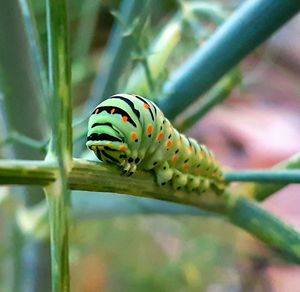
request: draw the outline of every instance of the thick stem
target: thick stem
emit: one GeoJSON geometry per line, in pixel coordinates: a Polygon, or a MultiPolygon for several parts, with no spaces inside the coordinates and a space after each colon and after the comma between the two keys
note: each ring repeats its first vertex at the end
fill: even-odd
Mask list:
{"type": "Polygon", "coordinates": [[[216,106],[223,102],[227,98],[228,98],[233,90],[240,84],[242,79],[240,71],[237,69],[233,69],[210,90],[202,97],[193,104],[185,111],[175,119],[174,123],[176,127],[179,131],[185,131],[191,127],[204,116],[208,113],[216,106]]]}
{"type": "Polygon", "coordinates": [[[215,83],[227,72],[264,41],[274,32],[295,15],[300,10],[300,2],[295,0],[248,0],[226,21],[206,43],[203,47],[198,50],[193,56],[176,71],[170,81],[166,84],[165,89],[166,98],[161,101],[161,108],[167,117],[173,119],[179,114],[182,109],[187,107],[206,91],[215,83]]]}
{"type": "Polygon", "coordinates": [[[227,208],[227,199],[221,196],[217,196],[214,192],[210,191],[202,195],[195,192],[193,193],[188,193],[184,191],[174,191],[171,186],[160,187],[156,182],[152,173],[148,172],[138,172],[133,176],[129,178],[124,176],[120,176],[120,170],[114,167],[110,167],[101,163],[85,161],[77,159],[73,161],[73,167],[69,177],[69,185],[71,189],[90,191],[112,192],[137,196],[146,197],[176,202],[189,205],[196,206],[208,211],[214,211],[220,213],[226,212],[227,208]],[[117,180],[119,184],[115,184],[117,180]]]}
{"type": "Polygon", "coordinates": [[[51,262],[52,284],[52,292],[66,292],[70,291],[69,263],[69,254],[68,227],[68,216],[67,212],[68,208],[66,205],[62,191],[63,182],[56,180],[56,182],[45,188],[46,198],[47,196],[49,218],[51,251],[51,262]]]}
{"type": "Polygon", "coordinates": [[[45,188],[49,209],[49,218],[51,245],[52,290],[55,292],[61,291],[66,292],[70,291],[69,262],[68,223],[68,212],[70,192],[67,183],[68,173],[71,167],[72,147],[72,108],[70,92],[70,63],[69,38],[67,22],[66,0],[46,0],[47,23],[48,45],[49,92],[52,108],[52,138],[51,149],[48,158],[52,159],[58,166],[57,176],[56,181],[45,188]]]}
{"type": "MultiPolygon", "coordinates": [[[[251,234],[260,239],[268,245],[278,250],[295,262],[300,263],[300,235],[294,230],[269,213],[254,202],[242,196],[234,195],[228,192],[218,197],[212,190],[201,195],[197,193],[190,193],[182,191],[175,191],[169,186],[159,187],[150,172],[137,172],[134,176],[129,178],[120,175],[119,169],[95,162],[90,162],[77,159],[73,161],[73,166],[69,176],[69,188],[75,190],[106,192],[122,194],[127,194],[139,197],[146,197],[179,203],[194,206],[207,211],[222,215],[236,225],[247,231],[251,234]]],[[[66,261],[65,263],[67,246],[66,239],[66,234],[67,226],[65,216],[66,207],[61,199],[60,192],[61,185],[57,179],[55,182],[46,187],[47,197],[49,201],[50,223],[51,221],[50,229],[52,241],[53,263],[53,274],[57,282],[55,288],[62,287],[67,283],[63,281],[63,275],[67,272],[66,261]]],[[[36,178],[36,172],[39,168],[43,175],[51,179],[57,170],[45,162],[39,162],[40,166],[36,167],[35,171],[31,173],[32,177],[36,178]]],[[[14,180],[18,180],[17,171],[20,177],[24,176],[22,181],[27,180],[34,183],[27,170],[32,170],[33,166],[28,166],[26,161],[22,167],[16,165],[14,180]]],[[[0,165],[0,177],[2,177],[6,171],[13,169],[5,164],[0,165]]]]}
{"type": "Polygon", "coordinates": [[[232,206],[228,216],[230,221],[234,224],[253,235],[281,253],[290,260],[296,263],[300,264],[300,233],[296,232],[296,230],[284,223],[276,217],[262,208],[257,204],[252,201],[242,197],[239,197],[232,206]]]}
{"type": "Polygon", "coordinates": [[[52,162],[25,160],[0,160],[0,184],[5,185],[9,184],[18,185],[34,185],[45,186],[55,181],[57,170],[56,164],[52,162]]]}

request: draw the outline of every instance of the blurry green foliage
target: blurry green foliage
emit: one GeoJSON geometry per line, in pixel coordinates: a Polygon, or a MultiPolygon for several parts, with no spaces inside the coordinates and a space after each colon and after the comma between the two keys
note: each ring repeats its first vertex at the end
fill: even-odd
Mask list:
{"type": "Polygon", "coordinates": [[[200,220],[186,216],[177,216],[176,219],[164,216],[149,216],[119,217],[111,218],[101,222],[95,221],[83,222],[74,227],[71,240],[72,244],[71,253],[74,257],[75,269],[81,270],[81,266],[88,256],[96,257],[97,262],[105,267],[103,273],[106,287],[110,287],[114,291],[124,290],[137,291],[193,291],[202,291],[214,284],[226,290],[240,285],[238,271],[236,271],[236,260],[238,256],[235,245],[237,236],[235,228],[213,218],[200,220]]]}
{"type": "MultiPolygon", "coordinates": [[[[251,283],[257,280],[252,274],[240,274],[239,265],[249,261],[249,253],[257,254],[257,248],[250,245],[249,250],[246,245],[250,237],[225,222],[212,218],[181,216],[174,217],[149,215],[129,216],[118,216],[111,218],[93,217],[75,221],[70,229],[71,245],[70,251],[72,291],[82,291],[82,279],[73,275],[85,275],[88,281],[92,281],[94,270],[88,270],[84,263],[87,257],[92,257],[99,266],[103,267],[103,275],[95,275],[104,278],[104,287],[111,291],[187,291],[220,290],[225,291],[244,290],[243,282],[251,283]],[[239,247],[240,242],[246,247],[239,247]]],[[[140,16],[133,17],[131,25],[123,27],[123,38],[134,36],[135,48],[126,61],[124,70],[113,91],[123,90],[128,84],[129,77],[142,62],[143,69],[152,67],[144,61],[151,62],[152,49],[162,28],[168,26],[172,20],[179,20],[180,30],[180,40],[170,51],[164,63],[155,64],[159,71],[152,81],[155,86],[148,85],[148,91],[151,95],[160,93],[171,72],[205,42],[234,7],[237,1],[219,1],[211,4],[212,12],[208,18],[208,11],[201,10],[191,13],[184,4],[196,4],[201,1],[165,1],[153,0],[147,21],[142,21],[140,16]]],[[[90,107],[86,105],[91,92],[92,83],[103,67],[98,68],[99,61],[105,54],[106,47],[112,24],[116,24],[115,17],[120,15],[111,12],[119,9],[120,1],[96,0],[68,0],[68,5],[73,81],[72,85],[74,109],[74,139],[79,142],[81,148],[76,152],[76,156],[86,155],[82,150],[82,132],[85,137],[86,125],[83,121],[80,132],[77,121],[85,120],[90,107]]],[[[0,291],[6,291],[16,279],[13,265],[22,259],[22,241],[33,241],[34,236],[15,232],[14,216],[18,209],[19,204],[23,207],[23,201],[18,199],[12,203],[2,203],[0,196],[1,211],[0,216],[1,227],[0,238],[0,291]]],[[[45,15],[45,1],[33,0],[31,2],[38,29],[38,36],[42,51],[43,60],[47,63],[47,41],[45,15]]],[[[30,149],[39,148],[44,151],[44,141],[31,140],[25,136],[14,136],[12,131],[4,142],[6,146],[17,143],[30,149]]],[[[101,207],[108,210],[117,202],[117,198],[107,200],[101,207]]],[[[141,214],[149,212],[144,203],[136,206],[133,215],[138,210],[141,214]]],[[[0,93],[7,86],[1,79],[0,93]]],[[[30,128],[32,124],[24,122],[24,128],[30,128]]],[[[127,206],[119,204],[120,212],[127,206]]],[[[0,191],[0,195],[7,193],[6,189],[0,191]]],[[[2,138],[6,130],[0,129],[2,138]]],[[[0,68],[1,76],[5,68],[0,68]]],[[[42,133],[47,131],[42,125],[42,133]]],[[[10,192],[17,192],[13,187],[10,192]]],[[[4,151],[0,154],[6,158],[4,151]]],[[[85,204],[80,207],[85,210],[85,204]]],[[[72,199],[76,201],[75,194],[72,199]]]]}

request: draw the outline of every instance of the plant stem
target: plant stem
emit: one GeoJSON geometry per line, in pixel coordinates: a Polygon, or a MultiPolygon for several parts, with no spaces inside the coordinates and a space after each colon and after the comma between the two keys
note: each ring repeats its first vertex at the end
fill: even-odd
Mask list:
{"type": "Polygon", "coordinates": [[[71,189],[76,190],[111,192],[152,198],[176,202],[199,207],[205,210],[222,213],[226,212],[226,206],[227,202],[225,198],[216,196],[215,193],[210,191],[202,196],[195,192],[193,193],[188,193],[185,191],[174,191],[171,186],[160,187],[155,181],[152,173],[139,171],[133,176],[129,178],[124,176],[120,176],[120,169],[100,163],[87,161],[79,159],[75,159],[73,162],[73,167],[69,177],[69,185],[71,189]],[[119,184],[115,184],[117,180],[119,184]],[[208,201],[207,197],[211,197],[208,201]]]}
{"type": "MultiPolygon", "coordinates": [[[[12,137],[16,131],[22,135],[21,138],[27,137],[27,143],[30,139],[38,141],[44,141],[49,132],[44,110],[45,108],[45,87],[42,65],[39,53],[38,39],[36,33],[33,18],[29,19],[30,15],[29,1],[21,0],[13,0],[9,1],[1,1],[0,18],[0,81],[1,92],[4,98],[3,103],[5,106],[3,110],[4,118],[8,132],[8,136],[12,137]]],[[[41,291],[37,288],[42,281],[44,291],[49,291],[51,286],[50,279],[50,273],[47,273],[47,268],[50,264],[50,260],[49,251],[37,248],[41,245],[46,244],[46,242],[38,241],[24,237],[23,239],[26,249],[22,249],[22,254],[21,261],[18,262],[18,270],[26,271],[30,263],[30,270],[36,277],[29,279],[24,271],[19,279],[13,277],[18,275],[18,271],[11,271],[13,283],[12,288],[16,285],[20,286],[20,291],[41,291]],[[37,260],[32,260],[27,257],[28,254],[34,254],[37,260]],[[44,271],[42,280],[38,275],[40,270],[44,271]],[[32,285],[29,290],[30,283],[32,285]]],[[[22,204],[29,208],[44,199],[44,195],[41,188],[27,185],[26,187],[12,190],[10,196],[17,197],[22,200],[22,204]]],[[[5,148],[10,150],[6,157],[22,159],[43,159],[44,155],[39,151],[24,144],[15,143],[5,148]]],[[[9,182],[14,183],[14,181],[11,177],[9,182]]],[[[20,253],[22,247],[18,247],[20,253]]],[[[20,238],[24,234],[19,234],[20,238]]],[[[18,256],[17,252],[13,255],[18,256]]]]}
{"type": "Polygon", "coordinates": [[[67,205],[64,199],[64,193],[62,193],[62,188],[63,182],[56,179],[56,182],[45,188],[45,193],[47,198],[49,214],[50,235],[51,251],[51,262],[52,284],[52,292],[66,292],[70,291],[69,265],[68,226],[68,222],[67,205]]]}
{"type": "MultiPolygon", "coordinates": [[[[80,159],[73,159],[72,168],[69,174],[69,186],[73,189],[93,191],[110,191],[120,193],[123,191],[130,194],[132,192],[131,187],[136,186],[136,193],[143,193],[143,184],[150,184],[148,191],[153,192],[157,190],[161,190],[161,188],[156,188],[156,184],[153,180],[152,176],[146,172],[138,171],[133,178],[121,177],[118,169],[101,163],[88,161],[80,159]],[[120,181],[122,185],[116,185],[114,180],[120,181]],[[103,181],[103,184],[99,185],[99,181],[103,181]]],[[[44,186],[55,181],[58,169],[54,161],[15,160],[0,160],[0,184],[14,184],[39,185],[44,186]]],[[[270,170],[230,172],[225,172],[225,177],[227,181],[253,181],[279,183],[295,183],[299,182],[300,171],[296,169],[289,170],[279,169],[270,170]]]]}
{"type": "Polygon", "coordinates": [[[11,143],[19,143],[19,144],[27,146],[40,152],[44,154],[46,154],[47,150],[46,151],[47,143],[34,139],[31,138],[16,131],[12,130],[9,134],[6,140],[1,142],[0,147],[3,145],[11,143]]]}
{"type": "MultiPolygon", "coordinates": [[[[274,180],[272,183],[264,183],[263,181],[259,183],[252,183],[246,184],[248,185],[243,184],[240,186],[239,191],[243,192],[243,193],[247,191],[247,196],[254,198],[257,200],[261,201],[267,198],[274,193],[278,191],[287,185],[288,181],[280,182],[278,182],[274,180]]],[[[276,172],[281,171],[285,171],[294,170],[299,172],[300,166],[300,153],[297,153],[288,159],[281,162],[273,167],[271,170],[276,172]]]]}
{"type": "Polygon", "coordinates": [[[53,138],[53,142],[51,146],[53,151],[57,156],[59,162],[59,166],[65,171],[72,156],[72,129],[71,125],[72,121],[72,109],[70,91],[70,67],[69,42],[67,30],[66,0],[47,0],[47,19],[48,41],[48,53],[49,85],[49,92],[51,99],[53,126],[52,124],[53,138]]]}
{"type": "Polygon", "coordinates": [[[45,186],[55,181],[57,171],[57,167],[55,163],[51,162],[27,160],[0,160],[0,184],[5,185],[9,184],[18,185],[36,185],[45,186]]]}
{"type": "MultiPolygon", "coordinates": [[[[187,204],[200,207],[206,210],[214,210],[222,213],[226,211],[226,201],[218,197],[213,194],[212,199],[207,200],[207,195],[200,196],[196,193],[189,193],[182,191],[174,191],[171,186],[162,188],[158,186],[154,179],[153,173],[139,171],[132,177],[120,176],[120,171],[118,168],[101,163],[88,161],[80,159],[74,159],[72,163],[73,166],[68,175],[68,187],[73,190],[97,191],[102,192],[111,192],[165,200],[187,204]]],[[[0,183],[5,185],[9,184],[48,185],[52,186],[59,175],[59,170],[55,161],[0,160],[0,183]]]]}
{"type": "Polygon", "coordinates": [[[24,256],[24,238],[22,233],[16,221],[16,218],[11,218],[12,223],[11,224],[11,242],[12,244],[10,248],[12,249],[12,253],[14,254],[13,259],[13,270],[14,274],[13,279],[13,286],[12,286],[10,291],[22,291],[23,288],[24,290],[24,282],[23,277],[24,273],[23,269],[24,265],[22,262],[22,256],[24,256]]]}
{"type": "Polygon", "coordinates": [[[203,47],[198,50],[193,56],[176,71],[171,79],[165,86],[165,94],[168,96],[162,100],[160,107],[168,118],[173,119],[185,108],[196,100],[201,95],[206,91],[226,73],[272,34],[299,11],[300,7],[300,2],[293,0],[248,0],[226,21],[206,43],[203,47]]]}
{"type": "MultiPolygon", "coordinates": [[[[96,77],[92,91],[92,95],[87,105],[89,111],[101,101],[115,93],[118,81],[121,74],[129,59],[130,53],[134,45],[131,37],[123,37],[124,27],[116,20],[106,50],[101,60],[100,65],[101,70],[98,76],[96,77]],[[107,64],[107,60],[111,60],[108,65],[107,64]]],[[[120,11],[121,16],[125,26],[129,26],[136,17],[141,16],[144,21],[146,20],[145,13],[145,5],[144,1],[136,0],[122,0],[120,11]]]]}
{"type": "MultiPolygon", "coordinates": [[[[4,98],[5,111],[3,111],[7,122],[8,134],[12,131],[16,131],[21,134],[35,140],[43,140],[48,132],[45,116],[43,114],[42,96],[43,92],[42,85],[39,81],[40,76],[35,64],[34,57],[30,50],[32,44],[35,40],[31,40],[31,35],[26,35],[24,24],[18,1],[14,0],[1,3],[0,16],[0,64],[1,88],[4,98]]],[[[32,148],[22,145],[13,145],[14,157],[21,159],[43,159],[43,155],[37,151],[33,151],[32,148]]],[[[30,26],[27,22],[26,29],[30,26]]],[[[41,199],[44,195],[41,191],[41,199]]]]}
{"type": "MultiPolygon", "coordinates": [[[[160,74],[165,70],[165,66],[171,54],[176,46],[180,40],[182,31],[181,23],[182,19],[177,14],[171,18],[171,19],[162,29],[159,35],[153,42],[153,44],[150,48],[150,53],[146,60],[148,64],[144,64],[143,68],[140,66],[136,66],[136,67],[130,76],[126,85],[125,92],[136,92],[140,94],[140,95],[151,96],[154,101],[158,98],[153,94],[158,92],[157,87],[152,80],[157,80],[160,74]],[[148,73],[149,76],[146,76],[146,71],[150,71],[148,73]]],[[[139,40],[135,40],[138,46],[139,40]]]]}
{"type": "Polygon", "coordinates": [[[237,85],[241,83],[241,74],[238,69],[234,69],[224,77],[209,91],[202,97],[191,106],[188,110],[183,112],[174,122],[177,129],[182,132],[187,130],[204,116],[213,108],[224,101],[227,98],[237,85]]]}
{"type": "MultiPolygon", "coordinates": [[[[265,242],[269,246],[274,247],[290,257],[294,261],[300,263],[300,236],[296,231],[289,227],[253,202],[241,196],[227,192],[219,197],[212,191],[208,191],[204,194],[194,193],[182,191],[175,191],[169,186],[159,187],[150,172],[138,172],[131,178],[120,176],[120,171],[115,167],[105,165],[100,163],[74,159],[72,169],[69,175],[68,183],[70,189],[77,190],[105,192],[109,192],[123,194],[127,194],[138,197],[144,197],[180,203],[196,207],[217,214],[222,215],[229,219],[232,223],[247,231],[251,234],[265,242]]],[[[67,245],[65,235],[61,230],[66,230],[67,226],[64,217],[66,207],[64,206],[59,192],[61,187],[59,181],[57,180],[46,187],[51,222],[51,231],[53,263],[53,271],[55,279],[65,276],[68,271],[61,268],[67,266],[66,261],[67,245]],[[61,242],[60,246],[56,242],[61,242]]],[[[23,184],[27,179],[29,183],[34,184],[37,175],[37,171],[42,171],[43,175],[52,180],[54,175],[57,170],[47,162],[19,161],[10,166],[6,163],[0,163],[0,177],[4,178],[4,182],[8,181],[12,184],[12,180],[5,176],[7,170],[15,169],[14,176],[15,182],[19,179],[23,184]],[[35,168],[32,174],[28,171],[35,168]]],[[[64,287],[62,282],[60,287],[64,287]]],[[[0,178],[0,184],[3,182],[0,178]]]]}
{"type": "Polygon", "coordinates": [[[143,66],[146,77],[147,83],[150,91],[152,95],[155,95],[156,91],[155,88],[155,84],[150,68],[149,62],[146,56],[141,62],[143,66]]]}
{"type": "Polygon", "coordinates": [[[70,291],[69,264],[68,221],[68,212],[70,192],[67,184],[68,173],[71,167],[72,147],[72,109],[70,91],[70,62],[69,39],[67,21],[66,0],[46,0],[47,23],[48,45],[49,92],[52,108],[52,140],[50,152],[48,158],[52,159],[58,166],[58,174],[55,182],[46,187],[45,191],[49,208],[49,218],[51,245],[52,290],[55,292],[61,291],[66,292],[70,291]]]}
{"type": "MultiPolygon", "coordinates": [[[[124,30],[132,24],[133,19],[138,17],[141,19],[140,26],[142,27],[147,18],[148,11],[146,9],[145,1],[135,0],[121,0],[120,11],[116,14],[120,15],[122,22],[118,21],[121,19],[116,19],[105,50],[101,58],[99,66],[100,69],[93,83],[91,92],[91,96],[88,100],[84,108],[84,116],[87,117],[95,106],[105,99],[116,93],[118,83],[119,79],[130,59],[130,55],[134,46],[131,36],[124,36],[124,30]]],[[[76,132],[78,133],[77,144],[80,144],[78,154],[82,152],[82,146],[85,142],[87,118],[83,118],[81,122],[76,125],[76,132]]]]}
{"type": "Polygon", "coordinates": [[[79,26],[77,30],[73,46],[72,55],[72,60],[75,61],[79,59],[87,59],[88,51],[91,45],[92,40],[99,12],[99,8],[102,1],[96,1],[84,0],[78,3],[82,4],[79,9],[79,26]]]}
{"type": "Polygon", "coordinates": [[[235,202],[229,213],[229,220],[235,225],[240,227],[269,245],[279,251],[287,258],[300,265],[300,234],[294,229],[284,223],[276,217],[262,208],[254,202],[240,196],[235,202]]]}
{"type": "Polygon", "coordinates": [[[273,182],[280,183],[300,183],[300,170],[250,170],[249,171],[243,170],[236,172],[229,172],[225,174],[225,178],[226,180],[231,182],[235,181],[252,182],[275,183],[273,182]]]}
{"type": "Polygon", "coordinates": [[[19,0],[20,6],[22,13],[24,25],[26,30],[32,57],[34,69],[38,74],[41,91],[39,95],[40,100],[40,104],[44,115],[46,115],[47,111],[46,109],[48,105],[47,86],[47,77],[46,70],[39,41],[39,38],[37,30],[37,26],[32,8],[31,1],[25,0],[19,0]],[[46,104],[45,99],[47,102],[46,104]]]}

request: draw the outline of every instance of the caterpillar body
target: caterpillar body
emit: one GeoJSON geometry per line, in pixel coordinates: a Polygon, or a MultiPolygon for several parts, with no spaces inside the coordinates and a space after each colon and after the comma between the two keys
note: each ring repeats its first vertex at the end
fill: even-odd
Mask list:
{"type": "Polygon", "coordinates": [[[219,194],[223,192],[225,185],[223,174],[211,151],[206,146],[199,144],[192,138],[187,137],[176,130],[158,107],[151,101],[141,96],[125,94],[118,94],[110,97],[99,104],[92,113],[89,119],[87,139],[86,146],[95,153],[98,159],[106,163],[115,164],[119,166],[124,174],[130,176],[138,169],[145,170],[154,170],[158,184],[162,186],[170,182],[174,189],[178,189],[185,188],[189,191],[194,191],[203,192],[211,188],[219,194]]]}

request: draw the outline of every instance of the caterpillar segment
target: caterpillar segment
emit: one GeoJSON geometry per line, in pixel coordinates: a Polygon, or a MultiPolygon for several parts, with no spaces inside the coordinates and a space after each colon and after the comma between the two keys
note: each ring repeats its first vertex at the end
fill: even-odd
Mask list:
{"type": "Polygon", "coordinates": [[[117,94],[107,99],[99,104],[92,113],[89,119],[87,139],[86,146],[94,152],[98,159],[106,163],[114,164],[119,166],[123,175],[131,176],[137,169],[146,170],[154,170],[158,184],[162,186],[171,183],[173,188],[177,190],[185,188],[190,192],[195,191],[202,193],[209,189],[213,189],[218,194],[222,193],[226,185],[224,179],[222,172],[211,151],[204,145],[198,144],[196,140],[179,133],[153,102],[141,96],[125,94],[117,94]]]}

